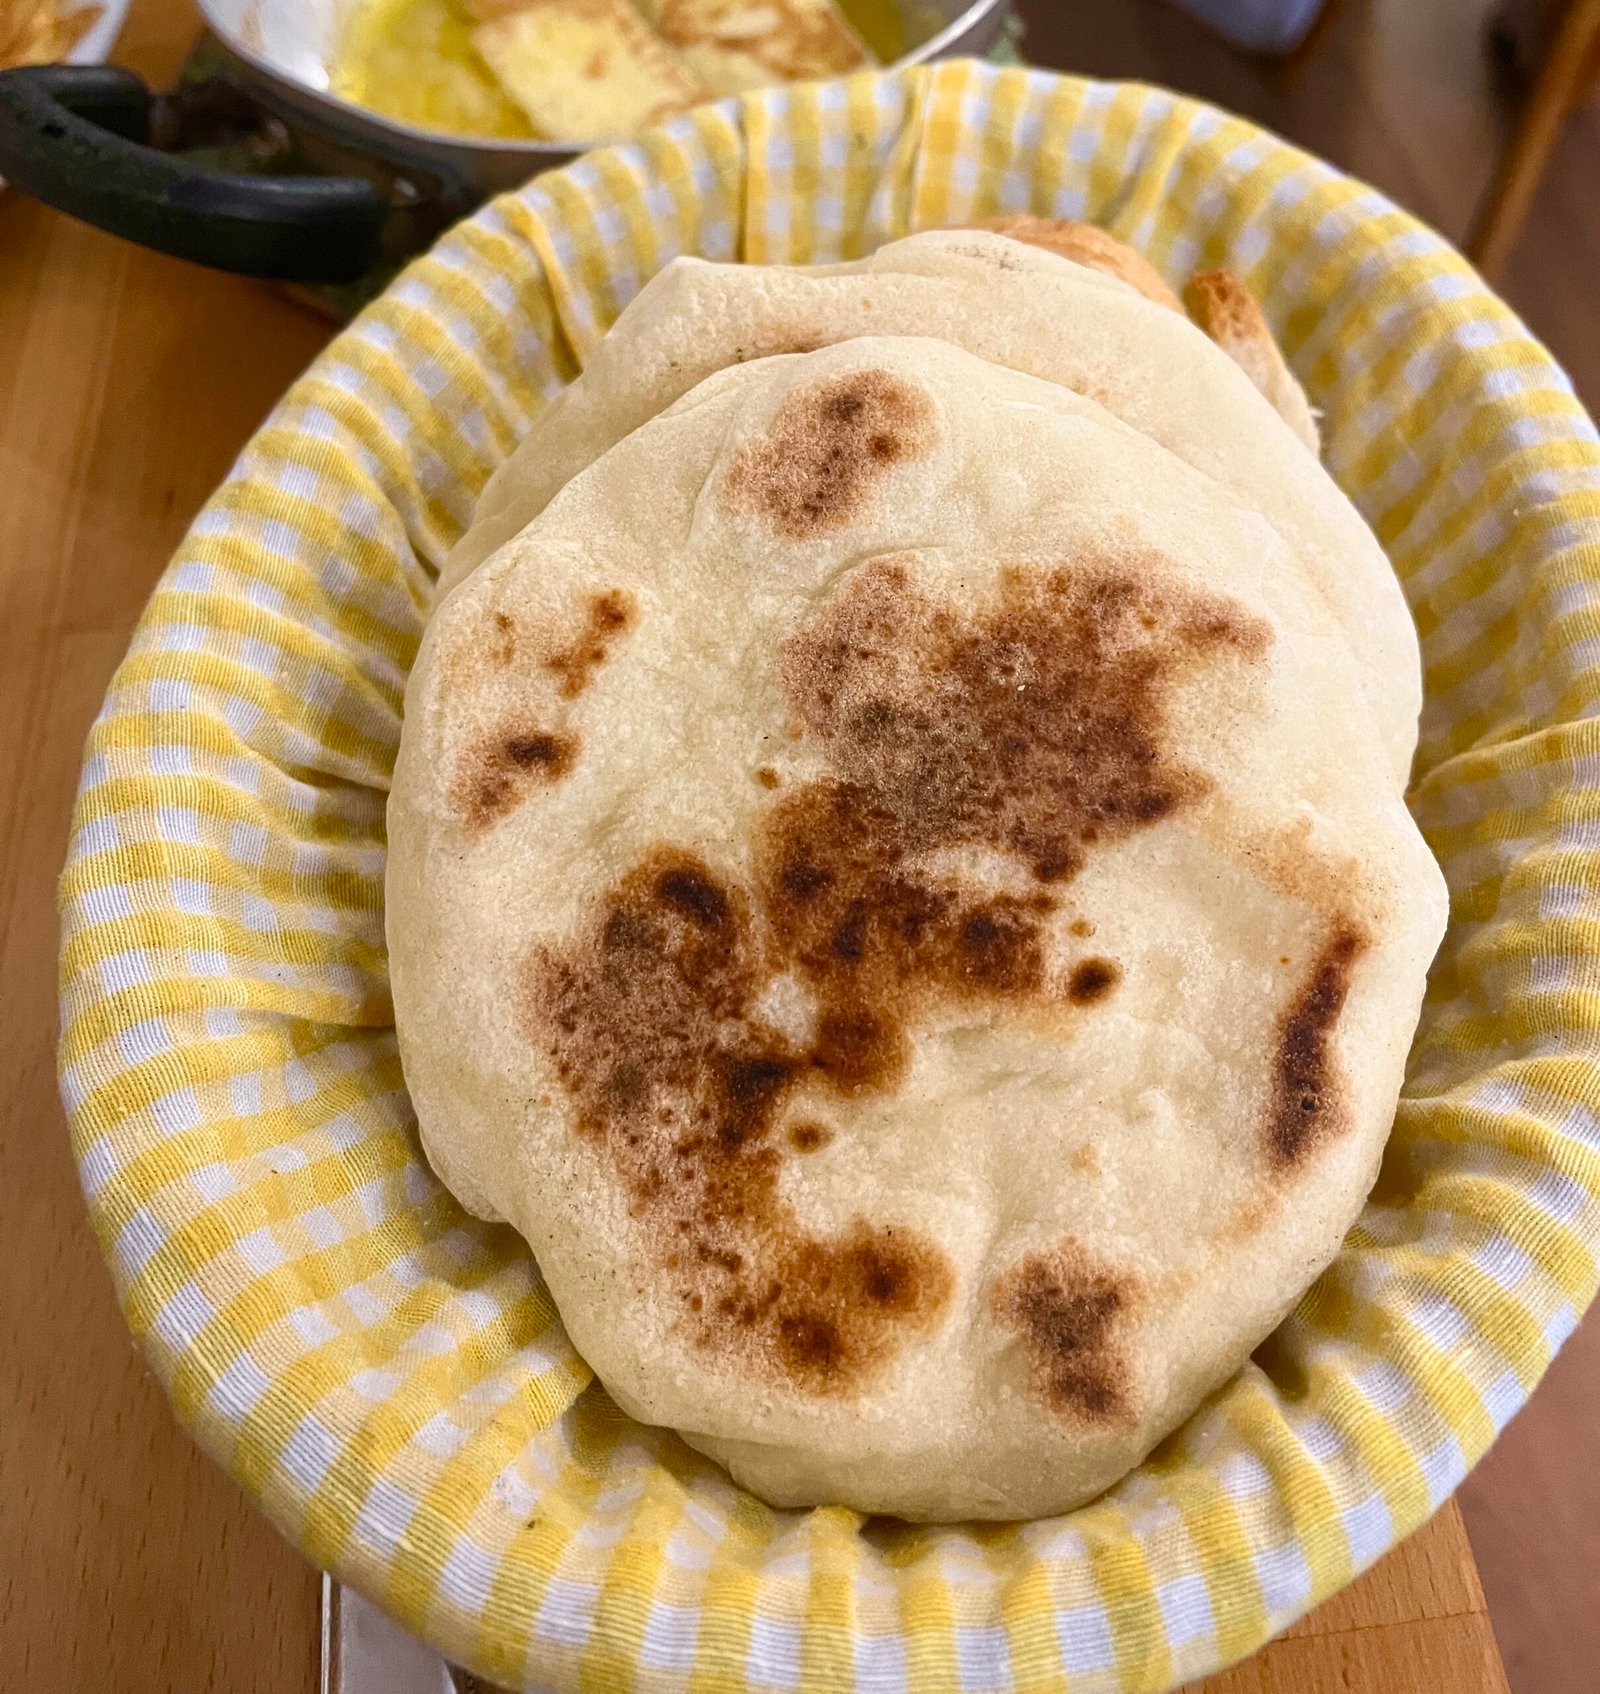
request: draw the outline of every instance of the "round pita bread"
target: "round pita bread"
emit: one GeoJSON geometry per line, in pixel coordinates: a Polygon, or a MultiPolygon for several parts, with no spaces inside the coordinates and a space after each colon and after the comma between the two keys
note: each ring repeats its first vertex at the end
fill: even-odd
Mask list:
{"type": "Polygon", "coordinates": [[[925,1519],[1026,1517],[1070,1508],[1118,1478],[1245,1360],[1334,1253],[1376,1174],[1445,906],[1444,883],[1409,818],[1350,643],[1276,521],[1093,401],[931,339],[869,338],[725,369],[599,456],[437,611],[413,670],[389,811],[388,936],[402,1059],[429,1159],[473,1211],[510,1220],[532,1245],[574,1343],[626,1412],[674,1429],[775,1505],[837,1504],[925,1519]]]}
{"type": "Polygon", "coordinates": [[[1088,397],[1249,503],[1274,524],[1344,630],[1361,662],[1357,685],[1374,709],[1396,772],[1408,773],[1421,703],[1421,676],[1413,625],[1395,574],[1364,521],[1238,364],[1178,312],[1140,296],[1118,278],[988,231],[928,231],[887,245],[858,263],[805,268],[722,265],[681,258],[662,270],[627,308],[576,379],[536,421],[530,433],[485,486],[472,526],[447,559],[439,584],[444,594],[535,516],[575,473],[718,370],[761,357],[882,333],[939,337],[998,365],[1046,379],[1088,397]]]}
{"type": "Polygon", "coordinates": [[[1190,289],[1198,325],[1242,370],[1311,452],[1320,453],[1320,436],[1308,398],[1285,361],[1256,299],[1240,280],[1224,269],[1194,276],[1190,289]]]}
{"type": "Polygon", "coordinates": [[[1151,263],[1135,249],[1096,226],[1076,220],[1017,213],[986,219],[973,226],[1056,254],[1085,267],[1116,277],[1141,295],[1182,314],[1183,304],[1151,263]]]}

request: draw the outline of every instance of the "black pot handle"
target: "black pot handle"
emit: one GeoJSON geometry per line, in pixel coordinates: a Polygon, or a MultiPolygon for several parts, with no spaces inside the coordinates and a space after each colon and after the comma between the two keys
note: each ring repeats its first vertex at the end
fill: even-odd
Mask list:
{"type": "Polygon", "coordinates": [[[229,172],[150,147],[152,94],[136,75],[114,67],[51,65],[0,71],[0,174],[24,192],[93,225],[157,250],[213,267],[268,279],[309,283],[351,282],[365,274],[379,258],[389,206],[374,183],[357,176],[251,175],[229,172]]]}

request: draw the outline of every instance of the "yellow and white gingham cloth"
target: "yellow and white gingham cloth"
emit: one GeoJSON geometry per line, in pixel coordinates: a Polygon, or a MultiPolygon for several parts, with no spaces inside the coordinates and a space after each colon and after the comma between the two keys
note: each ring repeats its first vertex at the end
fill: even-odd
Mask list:
{"type": "Polygon", "coordinates": [[[84,1188],[128,1318],[184,1421],[300,1547],[462,1662],[497,1681],[559,1691],[855,1690],[862,1694],[1157,1690],[1245,1654],[1369,1564],[1438,1507],[1526,1397],[1596,1290],[1600,1196],[1600,443],[1560,370],[1449,246],[1377,194],[1239,120],[1157,90],[956,63],[760,95],[709,109],[539,180],[464,223],[346,331],[289,392],[195,524],[155,594],[90,739],[64,883],[62,1082],[84,1188]],[[486,479],[644,281],[677,253],[788,263],[852,258],[908,231],[1015,209],[1093,219],[1146,251],[1172,281],[1226,263],[1259,294],[1324,420],[1329,465],[1375,527],[1406,587],[1425,649],[1427,703],[1412,806],[1448,875],[1454,903],[1380,1182],[1338,1260],[1233,1382],[1104,1500],[1055,1521],[941,1528],[765,1508],[672,1436],[621,1416],[572,1350],[533,1262],[512,1231],[468,1218],[423,1164],[395,1050],[383,944],[384,807],[407,673],[437,570],[486,479]]]}

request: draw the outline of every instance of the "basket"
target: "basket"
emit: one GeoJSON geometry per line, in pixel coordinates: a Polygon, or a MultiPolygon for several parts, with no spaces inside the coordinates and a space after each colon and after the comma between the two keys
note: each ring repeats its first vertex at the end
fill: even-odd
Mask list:
{"type": "Polygon", "coordinates": [[[470,1668],[496,1681],[551,1690],[1152,1691],[1242,1657],[1375,1560],[1441,1504],[1523,1401],[1595,1292],[1600,1232],[1600,441],[1553,361],[1447,244],[1377,194],[1236,118],[1161,91],[961,62],[762,94],[710,108],[539,180],[462,224],[339,337],[284,398],[195,523],[144,615],[90,740],[64,882],[62,1081],[82,1183],[129,1322],[187,1426],[303,1551],[470,1668]],[[511,1231],[466,1216],[422,1161],[391,1029],[382,922],[385,799],[406,681],[437,570],[485,480],[647,277],[678,253],[785,263],[852,258],[910,230],[1019,209],[1091,219],[1142,248],[1171,279],[1225,263],[1254,288],[1324,419],[1328,465],[1376,529],[1405,585],[1423,641],[1427,700],[1411,805],[1450,881],[1453,905],[1380,1180],[1337,1260],[1253,1360],[1115,1490],[1069,1516],[1023,1524],[937,1527],[764,1507],[671,1435],[624,1418],[573,1351],[529,1254],[511,1231]]]}

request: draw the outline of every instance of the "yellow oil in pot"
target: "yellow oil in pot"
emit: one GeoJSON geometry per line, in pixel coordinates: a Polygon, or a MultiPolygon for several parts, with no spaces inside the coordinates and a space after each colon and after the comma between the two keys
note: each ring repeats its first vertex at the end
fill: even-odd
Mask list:
{"type": "MultiPolygon", "coordinates": [[[[471,43],[473,21],[461,0],[367,0],[352,12],[330,72],[330,90],[344,99],[417,127],[470,137],[516,140],[539,139],[524,113],[507,97],[471,43]]],[[[907,50],[903,20],[894,0],[840,0],[840,8],[879,63],[892,61],[907,50]]]]}

